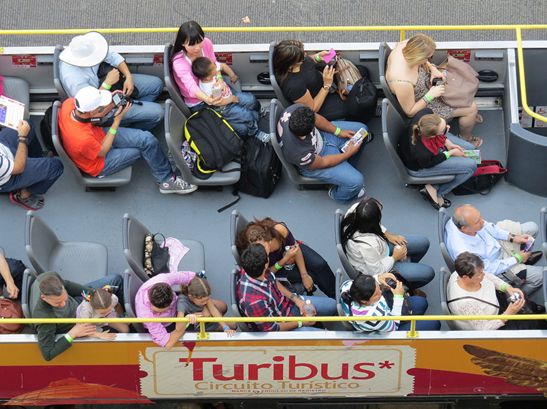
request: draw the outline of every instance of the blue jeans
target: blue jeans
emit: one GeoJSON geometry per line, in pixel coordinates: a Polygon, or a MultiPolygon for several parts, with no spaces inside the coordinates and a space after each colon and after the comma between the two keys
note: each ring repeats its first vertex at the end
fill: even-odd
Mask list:
{"type": "MultiPolygon", "coordinates": [[[[309,299],[314,306],[316,310],[318,316],[336,316],[337,312],[336,301],[331,298],[319,296],[300,296],[305,300],[309,299]]],[[[308,331],[323,330],[319,328],[303,326],[303,327],[294,329],[296,331],[308,331]]],[[[299,308],[294,304],[291,310],[293,316],[302,316],[299,308]]]]}
{"type": "Polygon", "coordinates": [[[121,122],[121,127],[127,127],[136,128],[144,130],[151,130],[164,120],[164,111],[160,104],[154,102],[161,93],[163,89],[163,81],[159,78],[151,75],[137,74],[132,74],[134,84],[138,91],[138,97],[135,99],[143,105],[134,104],[124,116],[121,122]]]}
{"type": "MultiPolygon", "coordinates": [[[[170,164],[166,156],[161,149],[158,140],[150,132],[137,129],[120,127],[114,139],[112,147],[105,157],[105,162],[103,170],[98,177],[102,177],[111,175],[131,165],[141,157],[145,159],[152,172],[153,177],[160,183],[169,180],[173,174],[170,164]]],[[[103,128],[107,132],[108,128],[103,128]]]]}
{"type": "MultiPolygon", "coordinates": [[[[408,172],[411,176],[420,177],[447,175],[455,174],[455,178],[450,182],[434,186],[437,190],[437,194],[443,197],[450,192],[456,187],[468,180],[474,173],[477,167],[475,161],[466,157],[452,157],[430,168],[419,169],[418,171],[408,170],[408,172]]],[[[448,139],[455,144],[460,146],[466,150],[476,149],[476,147],[468,142],[451,134],[447,134],[448,139]]]]}
{"type": "MultiPolygon", "coordinates": [[[[114,294],[119,298],[119,302],[123,307],[124,300],[123,279],[120,275],[116,274],[109,274],[104,277],[86,284],[86,286],[90,287],[94,289],[98,289],[104,287],[105,285],[109,285],[117,288],[115,289],[114,294]]],[[[83,298],[78,296],[74,298],[79,302],[83,301],[83,298]]]]}
{"type": "MultiPolygon", "coordinates": [[[[433,268],[428,265],[419,262],[428,251],[430,243],[427,237],[419,235],[404,235],[407,241],[407,260],[395,262],[394,267],[411,285],[413,289],[419,288],[426,285],[428,283],[434,278],[435,272],[433,268]]],[[[389,243],[388,244],[391,256],[393,253],[393,244],[389,243]]]]}
{"type": "MultiPolygon", "coordinates": [[[[347,203],[356,198],[361,189],[364,188],[364,177],[362,173],[354,167],[357,163],[362,152],[363,144],[358,152],[347,161],[342,162],[335,166],[321,169],[301,169],[300,172],[303,176],[319,179],[328,183],[336,186],[332,191],[332,196],[335,200],[343,203],[347,203]]],[[[341,148],[348,140],[338,137],[331,133],[321,131],[324,141],[324,146],[320,154],[321,157],[332,155],[339,154],[341,148]]],[[[339,120],[331,122],[336,126],[344,130],[351,130],[357,132],[361,127],[366,129],[366,125],[358,122],[344,121],[339,120]]]]}
{"type": "MultiPolygon", "coordinates": [[[[27,157],[25,167],[22,173],[16,175],[12,175],[6,183],[0,186],[0,192],[14,192],[23,189],[28,189],[32,194],[39,195],[45,194],[47,191],[63,173],[63,165],[59,158],[27,157]]],[[[4,145],[12,152],[15,157],[18,146],[18,132],[9,128],[3,128],[0,132],[0,142],[4,145]]],[[[30,145],[35,137],[35,133],[32,127],[28,137],[30,145]]]]}
{"type": "Polygon", "coordinates": [[[239,100],[238,104],[232,103],[222,107],[217,107],[214,109],[223,116],[233,128],[239,136],[243,138],[256,135],[258,131],[258,124],[260,105],[255,96],[250,93],[237,91],[232,88],[232,92],[239,100]]]}
{"type": "MultiPolygon", "coordinates": [[[[412,315],[424,315],[428,307],[428,302],[424,297],[416,296],[412,296],[408,298],[408,299],[412,312],[412,315]]],[[[430,321],[416,321],[416,329],[419,331],[435,331],[440,329],[441,324],[438,320],[430,321]]],[[[410,321],[401,321],[398,330],[402,331],[410,329],[410,321]]]]}

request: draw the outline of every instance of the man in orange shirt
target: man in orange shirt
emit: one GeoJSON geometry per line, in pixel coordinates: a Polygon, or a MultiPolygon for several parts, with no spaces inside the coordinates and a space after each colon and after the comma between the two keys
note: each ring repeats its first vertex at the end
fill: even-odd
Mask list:
{"type": "Polygon", "coordinates": [[[160,193],[169,194],[186,194],[195,191],[198,187],[185,182],[180,178],[175,176],[168,160],[155,137],[149,131],[120,127],[120,123],[124,115],[131,108],[131,103],[118,107],[112,125],[106,129],[100,126],[102,119],[111,111],[116,108],[112,100],[112,93],[89,86],[81,89],[74,98],[67,99],[63,102],[59,115],[59,128],[64,147],[71,159],[82,172],[95,177],[104,177],[115,173],[129,166],[141,157],[145,159],[159,185],[160,193]]]}

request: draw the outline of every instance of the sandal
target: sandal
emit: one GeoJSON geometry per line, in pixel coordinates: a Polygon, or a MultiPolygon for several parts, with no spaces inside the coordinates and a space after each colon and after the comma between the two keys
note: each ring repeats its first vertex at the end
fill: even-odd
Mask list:
{"type": "Polygon", "coordinates": [[[22,198],[19,192],[12,192],[9,194],[9,198],[12,203],[22,207],[28,210],[38,210],[43,207],[45,203],[43,198],[36,196],[32,194],[26,198],[22,198]]]}
{"type": "Polygon", "coordinates": [[[467,138],[460,135],[458,135],[458,137],[472,144],[477,148],[480,148],[478,147],[482,146],[483,142],[482,138],[475,136],[472,135],[471,137],[467,138]]]}
{"type": "Polygon", "coordinates": [[[439,210],[441,206],[433,199],[429,193],[426,188],[423,188],[419,190],[419,192],[425,200],[431,204],[434,209],[439,210]]]}

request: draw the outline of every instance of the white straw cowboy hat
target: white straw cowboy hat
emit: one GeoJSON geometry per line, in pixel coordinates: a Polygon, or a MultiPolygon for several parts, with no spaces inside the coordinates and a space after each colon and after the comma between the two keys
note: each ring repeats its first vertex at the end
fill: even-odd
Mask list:
{"type": "Polygon", "coordinates": [[[109,47],[107,41],[103,35],[97,32],[90,32],[86,34],[74,37],[66,48],[59,55],[60,60],[71,65],[82,67],[92,67],[102,62],[107,56],[109,47]]]}

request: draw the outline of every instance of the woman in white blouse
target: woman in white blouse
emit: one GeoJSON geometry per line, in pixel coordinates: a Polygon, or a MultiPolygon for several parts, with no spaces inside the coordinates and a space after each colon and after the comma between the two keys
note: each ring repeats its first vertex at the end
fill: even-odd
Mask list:
{"type": "Polygon", "coordinates": [[[432,267],[419,262],[426,253],[429,247],[429,241],[426,237],[417,235],[399,235],[388,232],[381,224],[381,211],[383,207],[379,201],[370,197],[365,197],[359,202],[353,205],[347,212],[342,222],[342,243],[349,261],[356,270],[364,274],[379,275],[395,270],[408,282],[412,289],[424,286],[434,278],[434,271],[432,267]]]}

